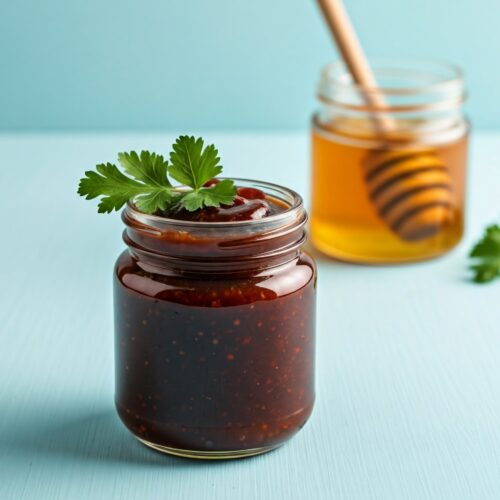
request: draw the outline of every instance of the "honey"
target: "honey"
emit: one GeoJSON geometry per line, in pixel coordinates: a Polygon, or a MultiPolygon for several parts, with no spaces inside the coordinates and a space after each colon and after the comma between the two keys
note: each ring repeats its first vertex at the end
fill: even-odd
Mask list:
{"type": "Polygon", "coordinates": [[[342,260],[364,263],[393,263],[414,261],[435,257],[448,251],[460,241],[464,228],[465,185],[468,133],[468,124],[460,114],[445,109],[446,113],[430,114],[428,107],[422,105],[422,97],[417,105],[409,105],[407,94],[389,109],[395,118],[398,129],[382,137],[375,131],[370,115],[362,105],[356,102],[346,102],[345,84],[330,80],[325,88],[324,82],[319,94],[323,98],[322,109],[314,116],[312,130],[312,183],[311,232],[312,243],[323,253],[342,260]],[[413,112],[399,112],[402,107],[413,112]],[[344,85],[341,93],[337,90],[344,85]]]}

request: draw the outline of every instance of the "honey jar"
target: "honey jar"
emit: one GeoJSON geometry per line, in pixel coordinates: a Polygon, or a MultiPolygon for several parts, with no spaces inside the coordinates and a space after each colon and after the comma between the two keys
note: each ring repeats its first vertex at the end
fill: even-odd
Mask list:
{"type": "Polygon", "coordinates": [[[324,254],[346,261],[376,264],[410,262],[439,256],[456,246],[463,235],[468,134],[470,125],[463,112],[465,97],[463,73],[455,65],[436,61],[415,59],[373,60],[373,69],[378,88],[368,89],[356,85],[342,61],[329,64],[322,71],[317,93],[319,108],[312,119],[312,181],[311,236],[313,244],[324,254]],[[369,92],[377,92],[383,105],[376,109],[367,105],[369,92]]]}

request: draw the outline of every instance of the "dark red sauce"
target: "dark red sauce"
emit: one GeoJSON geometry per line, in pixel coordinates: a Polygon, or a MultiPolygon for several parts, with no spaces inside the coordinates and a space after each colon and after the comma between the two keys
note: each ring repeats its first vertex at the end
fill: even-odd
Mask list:
{"type": "MultiPolygon", "coordinates": [[[[268,251],[288,247],[293,240],[289,231],[271,240],[261,242],[259,233],[245,238],[230,234],[222,241],[175,232],[156,235],[145,233],[129,221],[125,240],[133,253],[125,251],[117,261],[115,276],[116,379],[116,404],[121,419],[135,435],[148,442],[167,447],[186,450],[215,451],[245,450],[278,445],[285,441],[302,427],[311,413],[314,399],[315,266],[310,256],[296,251],[268,258],[268,251]],[[253,253],[264,256],[258,264],[252,259],[253,253]]],[[[269,214],[282,212],[287,206],[261,194],[243,191],[239,195],[244,201],[231,206],[204,210],[203,217],[188,220],[252,220],[257,202],[264,205],[269,214]]],[[[296,229],[294,239],[300,238],[300,229],[296,229]]]]}
{"type": "MultiPolygon", "coordinates": [[[[273,200],[267,199],[265,193],[259,189],[248,187],[239,187],[235,198],[232,205],[223,205],[219,207],[210,207],[191,212],[180,206],[174,207],[168,211],[160,214],[177,220],[213,222],[223,222],[253,220],[258,220],[271,215],[279,213],[286,209],[285,205],[277,200],[273,200]]],[[[211,187],[218,183],[218,179],[213,179],[205,184],[205,187],[211,187]]]]}

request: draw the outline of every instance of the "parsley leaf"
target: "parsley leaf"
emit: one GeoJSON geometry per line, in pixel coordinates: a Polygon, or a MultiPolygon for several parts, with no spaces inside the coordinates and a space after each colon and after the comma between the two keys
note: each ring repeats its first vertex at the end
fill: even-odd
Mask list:
{"type": "Polygon", "coordinates": [[[168,162],[164,160],[163,156],[155,153],[151,153],[147,151],[141,151],[140,158],[135,151],[128,153],[118,153],[118,160],[125,172],[133,177],[137,180],[146,184],[167,187],[171,187],[171,184],[167,176],[168,162]]]}
{"type": "Polygon", "coordinates": [[[143,195],[139,195],[134,201],[136,206],[144,213],[153,214],[158,211],[163,211],[174,204],[176,200],[180,197],[179,193],[171,189],[150,189],[148,193],[143,195]]]}
{"type": "Polygon", "coordinates": [[[132,199],[139,210],[149,214],[164,211],[179,203],[190,212],[205,207],[216,207],[222,204],[232,204],[236,193],[236,188],[232,180],[224,180],[211,187],[204,187],[204,184],[222,171],[217,149],[212,144],[204,148],[203,139],[186,136],[179,136],[170,155],[171,165],[159,154],[141,151],[140,155],[133,151],[128,153],[119,153],[118,161],[124,172],[112,163],[100,164],[96,166],[96,171],[87,171],[80,181],[78,193],[88,199],[101,197],[97,212],[103,213],[121,209],[125,203],[132,199]],[[175,179],[193,190],[183,190],[173,187],[168,177],[169,173],[175,179]]]}
{"type": "Polygon", "coordinates": [[[500,275],[500,226],[496,225],[492,225],[487,227],[481,240],[478,241],[470,253],[470,257],[476,261],[471,267],[475,274],[473,280],[478,283],[485,283],[491,281],[500,275]]]}
{"type": "Polygon", "coordinates": [[[130,199],[145,192],[145,186],[127,177],[120,172],[116,166],[110,163],[96,165],[97,172],[91,171],[85,172],[86,177],[82,178],[79,185],[78,194],[87,198],[85,199],[92,199],[102,195],[102,198],[98,206],[98,213],[108,213],[114,210],[118,210],[130,199]]]}
{"type": "Polygon", "coordinates": [[[79,185],[78,194],[87,198],[85,199],[92,199],[102,195],[102,198],[98,206],[98,213],[109,213],[114,210],[118,210],[132,198],[136,198],[136,203],[139,209],[147,213],[152,213],[159,209],[164,209],[174,200],[175,195],[171,188],[157,185],[155,186],[147,185],[136,181],[124,175],[113,163],[98,164],[96,167],[97,172],[91,171],[85,172],[86,177],[82,178],[79,185]]]}
{"type": "Polygon", "coordinates": [[[180,136],[173,146],[173,150],[170,154],[170,159],[171,165],[169,169],[170,175],[176,180],[192,188],[196,191],[202,188],[203,184],[219,174],[222,170],[222,166],[219,165],[220,158],[217,156],[218,152],[214,145],[209,145],[203,149],[204,143],[202,138],[195,139],[193,136],[180,136]]]}
{"type": "Polygon", "coordinates": [[[181,205],[189,211],[194,211],[204,206],[209,207],[217,207],[223,204],[230,205],[233,201],[236,192],[236,188],[233,181],[225,179],[216,184],[212,187],[202,188],[197,191],[188,192],[181,200],[181,205]]]}

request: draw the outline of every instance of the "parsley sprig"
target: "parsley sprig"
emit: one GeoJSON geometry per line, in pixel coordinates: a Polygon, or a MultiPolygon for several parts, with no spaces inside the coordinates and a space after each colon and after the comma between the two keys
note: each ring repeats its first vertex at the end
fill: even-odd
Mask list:
{"type": "Polygon", "coordinates": [[[495,224],[487,227],[483,236],[476,244],[471,251],[470,256],[475,261],[471,268],[474,272],[474,281],[478,283],[484,283],[489,282],[500,276],[500,226],[495,224]]]}
{"type": "Polygon", "coordinates": [[[232,180],[223,180],[209,187],[204,187],[205,183],[220,174],[223,168],[219,163],[218,152],[214,145],[204,146],[204,139],[190,136],[179,136],[173,146],[170,155],[170,163],[161,155],[144,151],[139,154],[133,151],[129,153],[119,153],[118,162],[123,172],[114,164],[110,163],[97,164],[96,171],[87,171],[80,181],[78,193],[88,199],[101,198],[98,207],[98,213],[108,213],[122,208],[124,204],[133,199],[138,209],[146,213],[151,214],[179,205],[189,211],[194,211],[204,207],[217,207],[223,204],[231,204],[236,194],[236,188],[232,180]],[[181,184],[192,189],[181,189],[172,185],[169,176],[181,184]]]}

